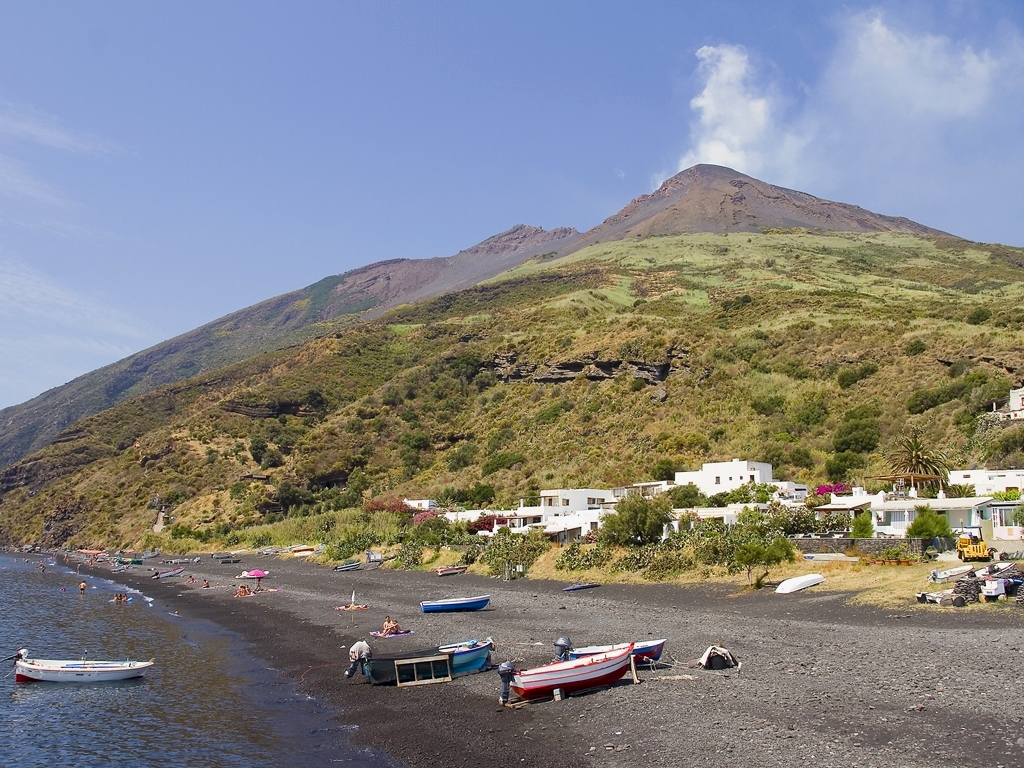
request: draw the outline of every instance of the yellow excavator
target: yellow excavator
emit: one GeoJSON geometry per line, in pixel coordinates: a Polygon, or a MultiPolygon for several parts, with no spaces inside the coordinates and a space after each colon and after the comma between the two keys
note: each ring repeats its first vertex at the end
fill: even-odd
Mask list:
{"type": "Polygon", "coordinates": [[[959,529],[957,533],[958,536],[956,546],[958,558],[963,561],[991,561],[994,551],[989,549],[987,543],[983,540],[981,526],[967,526],[959,529]]]}

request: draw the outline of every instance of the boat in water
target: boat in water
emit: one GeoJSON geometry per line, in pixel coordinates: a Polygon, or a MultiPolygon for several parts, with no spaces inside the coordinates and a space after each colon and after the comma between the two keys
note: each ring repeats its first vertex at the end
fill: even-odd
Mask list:
{"type": "Polygon", "coordinates": [[[805,575],[795,577],[782,581],[775,590],[776,593],[783,594],[787,594],[802,590],[808,587],[822,583],[826,578],[820,574],[803,574],[805,575]]]}
{"type": "Polygon", "coordinates": [[[655,662],[660,660],[667,639],[661,639],[609,645],[598,645],[569,649],[569,658],[574,659],[597,654],[615,652],[632,645],[632,654],[638,662],[655,662]]]}
{"type": "Polygon", "coordinates": [[[82,683],[123,680],[142,677],[148,669],[154,665],[154,660],[144,661],[110,661],[33,659],[29,658],[27,649],[21,649],[16,655],[15,664],[16,682],[49,682],[82,683]]]}
{"type": "Polygon", "coordinates": [[[531,669],[518,671],[514,675],[510,687],[520,698],[528,700],[553,696],[556,688],[566,695],[571,693],[614,683],[622,677],[630,667],[633,644],[631,643],[618,650],[607,653],[597,654],[562,662],[558,662],[531,669]]]}
{"type": "Polygon", "coordinates": [[[483,595],[479,596],[462,598],[454,598],[431,601],[422,601],[420,604],[422,612],[426,613],[439,612],[474,611],[484,609],[488,604],[490,599],[490,595],[483,595]]]}

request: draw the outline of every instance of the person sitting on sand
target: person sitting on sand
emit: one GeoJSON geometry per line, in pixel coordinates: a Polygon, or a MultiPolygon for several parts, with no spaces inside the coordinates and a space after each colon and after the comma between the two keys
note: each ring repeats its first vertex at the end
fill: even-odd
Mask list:
{"type": "Polygon", "coordinates": [[[240,584],[234,593],[234,597],[244,597],[249,596],[253,594],[249,588],[245,584],[240,584]]]}
{"type": "Polygon", "coordinates": [[[391,619],[390,616],[386,616],[381,628],[381,636],[389,636],[400,633],[401,630],[398,622],[391,619]]]}
{"type": "Polygon", "coordinates": [[[209,581],[204,579],[201,589],[207,589],[211,588],[209,581]]]}
{"type": "Polygon", "coordinates": [[[186,583],[191,584],[198,583],[198,579],[196,579],[194,575],[190,574],[188,580],[187,578],[186,583]]]}

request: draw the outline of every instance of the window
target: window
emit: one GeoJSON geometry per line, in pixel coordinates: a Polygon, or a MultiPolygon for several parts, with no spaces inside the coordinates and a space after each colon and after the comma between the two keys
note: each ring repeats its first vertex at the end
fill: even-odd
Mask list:
{"type": "Polygon", "coordinates": [[[715,483],[716,485],[721,484],[721,481],[719,476],[716,476],[715,479],[715,483]]]}
{"type": "Polygon", "coordinates": [[[562,499],[562,506],[569,506],[569,500],[567,499],[562,499]]]}
{"type": "Polygon", "coordinates": [[[755,482],[755,476],[752,474],[751,473],[749,482],[751,482],[751,483],[755,482]]]}

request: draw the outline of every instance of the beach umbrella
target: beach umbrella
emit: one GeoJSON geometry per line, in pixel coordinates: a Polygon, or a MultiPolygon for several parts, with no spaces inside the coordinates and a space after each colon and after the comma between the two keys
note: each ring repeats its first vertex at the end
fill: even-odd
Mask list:
{"type": "Polygon", "coordinates": [[[254,569],[247,572],[248,577],[260,579],[267,576],[269,574],[262,570],[258,569],[254,569]]]}

